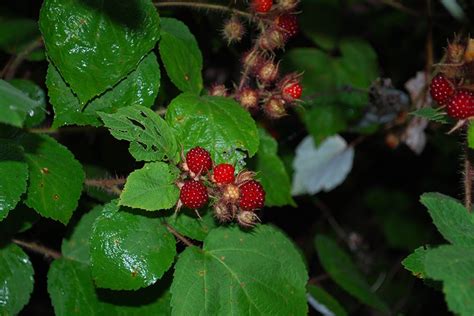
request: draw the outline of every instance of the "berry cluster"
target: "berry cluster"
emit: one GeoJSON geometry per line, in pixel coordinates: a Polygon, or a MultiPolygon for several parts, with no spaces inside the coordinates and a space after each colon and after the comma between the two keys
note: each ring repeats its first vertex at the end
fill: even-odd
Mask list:
{"type": "MultiPolygon", "coordinates": [[[[279,67],[279,62],[275,60],[275,51],[284,48],[289,39],[295,36],[299,30],[295,10],[298,4],[298,0],[279,0],[275,3],[271,0],[251,0],[249,10],[254,16],[254,22],[259,26],[259,31],[253,41],[254,45],[248,52],[244,53],[241,59],[242,69],[242,76],[238,85],[230,93],[224,85],[214,84],[209,91],[210,95],[219,96],[227,96],[235,98],[245,109],[252,113],[256,113],[260,108],[269,118],[276,119],[286,115],[288,106],[297,103],[302,94],[302,87],[300,83],[300,75],[295,73],[280,76],[279,67]]],[[[228,44],[241,41],[245,33],[245,27],[237,16],[232,16],[224,25],[222,33],[228,44]]]]}
{"type": "Polygon", "coordinates": [[[470,39],[462,41],[460,38],[456,38],[453,43],[449,43],[446,51],[446,55],[443,63],[437,64],[439,72],[432,80],[430,84],[430,93],[432,97],[440,106],[445,107],[448,115],[453,118],[460,120],[457,126],[461,126],[466,119],[474,117],[474,76],[472,71],[474,64],[474,40],[470,39]]]}
{"type": "Polygon", "coordinates": [[[177,184],[180,189],[180,198],[178,202],[177,208],[184,206],[191,209],[197,210],[205,206],[211,196],[211,198],[215,217],[222,223],[230,222],[235,219],[243,227],[252,227],[259,219],[255,212],[257,210],[263,208],[265,200],[265,192],[261,184],[254,179],[255,173],[248,171],[242,171],[236,175],[234,166],[226,163],[215,165],[214,166],[209,152],[200,147],[194,147],[187,153],[181,166],[183,171],[181,179],[177,184]]]}

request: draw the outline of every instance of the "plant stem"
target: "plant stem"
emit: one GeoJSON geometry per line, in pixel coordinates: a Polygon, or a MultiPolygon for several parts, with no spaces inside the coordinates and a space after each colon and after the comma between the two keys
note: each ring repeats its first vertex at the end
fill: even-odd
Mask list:
{"type": "Polygon", "coordinates": [[[172,233],[176,238],[182,242],[187,246],[195,246],[192,242],[182,235],[177,231],[170,225],[166,223],[164,223],[164,224],[170,233],[172,233]]]}
{"type": "Polygon", "coordinates": [[[113,194],[120,195],[121,193],[121,189],[117,186],[122,185],[126,182],[126,179],[122,177],[116,177],[118,178],[114,178],[92,179],[86,179],[85,181],[85,185],[88,186],[97,187],[105,190],[113,194]]]}
{"type": "Polygon", "coordinates": [[[168,1],[164,2],[154,2],[155,7],[185,7],[199,9],[204,9],[216,11],[226,12],[241,16],[246,18],[250,20],[253,19],[253,15],[247,12],[225,6],[223,5],[207,3],[196,2],[180,1],[168,1]]]}
{"type": "Polygon", "coordinates": [[[35,242],[29,242],[17,239],[12,239],[12,242],[22,247],[31,251],[42,255],[49,258],[57,259],[62,257],[61,253],[55,250],[46,247],[42,245],[35,242]]]}
{"type": "Polygon", "coordinates": [[[5,79],[8,80],[13,79],[16,73],[17,69],[23,62],[30,53],[39,48],[43,46],[43,41],[41,37],[39,37],[28,45],[29,46],[26,46],[24,50],[19,53],[18,54],[12,61],[13,62],[9,63],[8,67],[3,74],[5,79]]]}
{"type": "Polygon", "coordinates": [[[469,213],[472,211],[472,182],[474,171],[473,173],[473,168],[470,155],[470,149],[468,143],[467,136],[466,134],[466,138],[464,146],[464,204],[466,208],[469,213]]]}

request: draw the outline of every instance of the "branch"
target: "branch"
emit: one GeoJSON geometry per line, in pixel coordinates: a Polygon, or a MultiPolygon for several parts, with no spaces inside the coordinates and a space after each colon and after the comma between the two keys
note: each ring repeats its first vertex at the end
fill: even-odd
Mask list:
{"type": "Polygon", "coordinates": [[[412,9],[405,6],[401,3],[395,0],[380,0],[380,2],[386,5],[396,9],[407,14],[414,16],[419,16],[422,15],[418,12],[412,9]]]}
{"type": "Polygon", "coordinates": [[[468,144],[467,135],[467,130],[466,133],[466,137],[464,145],[464,180],[463,178],[464,186],[464,204],[469,213],[472,211],[472,181],[474,173],[473,167],[471,161],[470,149],[468,144]]]}
{"type": "Polygon", "coordinates": [[[22,247],[31,251],[42,255],[45,257],[49,258],[58,259],[62,257],[61,253],[55,250],[46,247],[42,245],[35,242],[29,242],[17,239],[12,239],[12,242],[22,247]]]}
{"type": "Polygon", "coordinates": [[[126,182],[126,179],[122,177],[116,177],[118,178],[113,178],[91,179],[86,179],[84,183],[85,183],[86,186],[97,187],[105,190],[113,194],[120,195],[122,191],[122,190],[117,186],[122,185],[126,182]]]}
{"type": "Polygon", "coordinates": [[[24,50],[19,53],[18,54],[12,61],[12,62],[8,64],[8,68],[5,71],[3,75],[4,75],[4,79],[8,80],[13,79],[16,73],[17,69],[23,62],[29,54],[33,52],[35,50],[43,46],[43,41],[41,37],[39,37],[34,41],[27,45],[24,50]]]}
{"type": "Polygon", "coordinates": [[[155,7],[185,7],[197,9],[205,9],[215,11],[225,12],[240,16],[252,20],[254,16],[247,12],[225,6],[223,5],[207,3],[196,2],[178,1],[168,1],[164,2],[154,2],[155,7]]]}
{"type": "Polygon", "coordinates": [[[175,230],[173,227],[166,223],[164,223],[164,224],[170,233],[172,233],[176,238],[182,242],[187,246],[195,246],[192,242],[175,230]]]}

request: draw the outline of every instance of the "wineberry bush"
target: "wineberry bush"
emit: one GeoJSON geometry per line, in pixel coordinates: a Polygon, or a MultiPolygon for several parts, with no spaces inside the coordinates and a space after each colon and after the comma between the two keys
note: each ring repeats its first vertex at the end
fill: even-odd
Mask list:
{"type": "Polygon", "coordinates": [[[0,315],[389,315],[474,314],[474,225],[471,212],[473,169],[474,127],[469,123],[474,115],[474,40],[467,36],[474,7],[466,1],[405,1],[255,0],[226,2],[129,0],[125,1],[99,0],[8,0],[0,6],[0,315]],[[462,187],[458,183],[458,157],[462,157],[462,187]]]}

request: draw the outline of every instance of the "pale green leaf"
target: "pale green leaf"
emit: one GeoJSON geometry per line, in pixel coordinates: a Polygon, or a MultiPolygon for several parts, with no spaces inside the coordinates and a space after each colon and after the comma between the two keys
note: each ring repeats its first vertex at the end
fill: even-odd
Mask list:
{"type": "Polygon", "coordinates": [[[167,160],[177,162],[179,155],[179,149],[175,134],[172,128],[158,114],[147,108],[140,106],[131,106],[119,109],[115,114],[98,113],[105,125],[113,136],[120,140],[126,140],[130,142],[129,150],[133,157],[138,160],[150,161],[167,160]]]}
{"type": "Polygon", "coordinates": [[[179,196],[179,189],[175,183],[178,177],[178,173],[175,167],[163,162],[155,162],[153,163],[148,163],[141,169],[136,170],[129,175],[124,188],[120,196],[119,204],[122,205],[152,211],[172,208],[178,200],[179,196]]]}
{"type": "Polygon", "coordinates": [[[22,127],[28,116],[33,116],[38,107],[40,107],[40,102],[32,99],[20,90],[4,80],[0,80],[0,122],[18,127],[22,127]]]}

